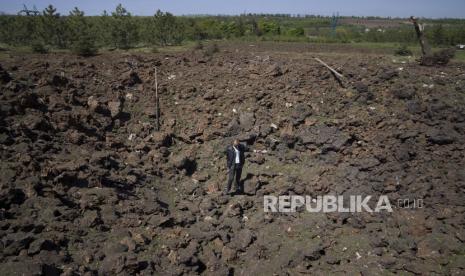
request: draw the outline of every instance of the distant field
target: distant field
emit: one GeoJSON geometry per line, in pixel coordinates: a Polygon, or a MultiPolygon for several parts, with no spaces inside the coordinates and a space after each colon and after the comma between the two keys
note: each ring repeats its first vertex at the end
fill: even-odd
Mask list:
{"type": "Polygon", "coordinates": [[[465,51],[457,51],[455,58],[455,60],[465,61],[465,51]]]}
{"type": "MultiPolygon", "coordinates": [[[[371,54],[394,55],[395,50],[400,47],[400,43],[376,43],[370,42],[348,43],[314,43],[293,41],[289,42],[281,41],[255,41],[233,40],[214,40],[202,42],[204,46],[209,44],[216,43],[220,46],[220,49],[235,47],[236,46],[241,48],[247,45],[251,49],[274,50],[285,52],[303,51],[316,53],[320,52],[327,53],[325,52],[340,53],[362,53],[371,54]]],[[[127,50],[113,50],[106,48],[100,49],[100,53],[110,52],[133,53],[155,53],[159,52],[164,53],[189,51],[196,47],[196,43],[191,41],[177,46],[153,47],[137,47],[127,50]]],[[[17,47],[11,47],[0,43],[0,59],[8,55],[9,52],[31,53],[31,49],[25,46],[17,47]]],[[[465,51],[461,50],[456,50],[455,61],[465,62],[465,51]]],[[[420,56],[421,52],[420,47],[416,45],[409,45],[408,47],[413,53],[414,58],[420,56]]],[[[50,52],[69,52],[69,50],[53,50],[50,52]]],[[[433,51],[439,50],[441,48],[433,48],[433,51]]]]}
{"type": "MultiPolygon", "coordinates": [[[[360,54],[358,53],[369,54],[386,55],[395,57],[395,50],[400,47],[400,43],[373,43],[369,42],[351,43],[313,43],[291,42],[273,42],[275,41],[253,42],[252,41],[247,44],[253,49],[264,49],[269,51],[274,50],[286,52],[304,52],[327,53],[350,54],[360,54]]],[[[414,58],[419,57],[421,54],[420,46],[414,45],[408,45],[408,47],[413,53],[414,58]]],[[[454,60],[457,61],[465,61],[465,51],[457,50],[454,60]]],[[[224,41],[219,43],[221,45],[229,47],[244,45],[244,42],[229,42],[224,41]]],[[[433,52],[438,50],[441,48],[433,48],[433,52]]],[[[405,57],[397,57],[401,59],[405,57]]]]}

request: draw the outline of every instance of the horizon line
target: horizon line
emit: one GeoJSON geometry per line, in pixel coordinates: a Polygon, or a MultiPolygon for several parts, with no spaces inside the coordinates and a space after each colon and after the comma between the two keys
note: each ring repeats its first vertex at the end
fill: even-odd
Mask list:
{"type": "MultiPolygon", "coordinates": [[[[279,17],[285,15],[294,18],[317,17],[333,17],[336,13],[339,18],[359,18],[372,19],[370,18],[379,19],[389,19],[393,20],[398,19],[409,19],[410,17],[389,16],[369,15],[342,15],[337,12],[330,15],[320,14],[310,14],[280,13],[245,13],[237,14],[233,13],[217,14],[212,13],[198,14],[193,13],[187,14],[176,14],[166,11],[160,10],[163,12],[168,12],[177,17],[228,17],[251,16],[272,16],[279,17]]],[[[415,16],[420,19],[441,20],[465,20],[465,17],[435,17],[415,16]]],[[[18,13],[12,13],[0,11],[0,15],[15,16],[28,16],[26,15],[20,15],[18,10],[18,13]]],[[[85,14],[84,16],[92,17],[93,16],[102,16],[102,13],[107,12],[109,16],[113,11],[102,10],[101,14],[85,14]]],[[[152,17],[159,9],[155,10],[153,15],[143,15],[135,14],[129,11],[130,15],[136,17],[152,17]]],[[[62,16],[69,16],[69,14],[63,14],[60,12],[58,13],[62,16]]],[[[43,10],[39,10],[40,14],[43,10]]],[[[67,11],[71,12],[72,10],[67,11]]]]}

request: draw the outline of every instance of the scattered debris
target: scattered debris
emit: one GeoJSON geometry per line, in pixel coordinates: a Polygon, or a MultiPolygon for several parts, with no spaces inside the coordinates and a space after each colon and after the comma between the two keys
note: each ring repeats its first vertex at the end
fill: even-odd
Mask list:
{"type": "Polygon", "coordinates": [[[268,275],[282,271],[288,274],[375,274],[382,269],[388,274],[413,271],[419,275],[447,273],[463,274],[459,262],[464,245],[463,216],[464,150],[462,68],[457,66],[443,67],[439,70],[411,64],[402,71],[387,58],[342,55],[324,60],[329,64],[342,63],[349,86],[340,89],[327,69],[313,60],[300,59],[301,51],[275,54],[268,50],[262,54],[261,43],[251,56],[248,45],[226,48],[207,62],[201,52],[176,52],[169,55],[110,52],[86,59],[51,52],[48,56],[30,55],[27,59],[14,55],[1,61],[0,149],[1,153],[0,182],[0,270],[6,275],[137,275],[171,274],[176,275],[268,275]],[[317,196],[326,194],[388,196],[394,206],[399,198],[428,199],[428,208],[407,210],[413,203],[402,204],[391,213],[349,213],[279,214],[263,212],[264,195],[309,195],[313,206],[317,205],[317,196]],[[249,147],[242,179],[244,194],[221,196],[227,174],[223,150],[236,137],[249,147]],[[144,82],[140,85],[122,85],[121,75],[127,72],[126,55],[137,62],[137,74],[144,82]],[[163,107],[159,131],[156,126],[154,105],[156,96],[163,107]],[[278,64],[283,75],[276,77],[265,73],[272,64],[278,64]],[[177,78],[167,82],[168,75],[154,72],[155,63],[158,71],[176,72],[177,78]],[[430,258],[447,260],[439,266],[428,266],[430,258]],[[259,78],[249,78],[253,70],[259,78]]]}

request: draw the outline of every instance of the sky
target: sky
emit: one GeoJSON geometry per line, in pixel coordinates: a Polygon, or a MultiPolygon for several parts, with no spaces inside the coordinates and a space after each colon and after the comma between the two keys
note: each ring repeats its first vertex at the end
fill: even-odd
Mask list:
{"type": "Polygon", "coordinates": [[[286,0],[170,0],[0,0],[0,12],[15,14],[21,9],[24,3],[31,9],[34,4],[40,11],[50,4],[54,5],[61,14],[67,14],[76,6],[82,10],[88,15],[100,15],[103,10],[112,11],[120,3],[134,15],[153,15],[157,9],[170,12],[176,15],[209,14],[227,14],[231,15],[245,13],[275,13],[329,15],[337,12],[344,16],[362,16],[407,17],[414,15],[418,17],[441,18],[465,18],[465,0],[286,0]]]}

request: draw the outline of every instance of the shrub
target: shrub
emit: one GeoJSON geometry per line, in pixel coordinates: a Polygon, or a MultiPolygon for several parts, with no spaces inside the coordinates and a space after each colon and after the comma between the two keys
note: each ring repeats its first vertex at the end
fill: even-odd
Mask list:
{"type": "Polygon", "coordinates": [[[194,50],[202,50],[204,47],[203,43],[199,40],[198,40],[195,45],[194,48],[194,50]]]}
{"type": "Polygon", "coordinates": [[[421,59],[421,64],[426,66],[443,65],[447,65],[451,59],[455,56],[455,49],[453,48],[449,48],[447,49],[443,49],[433,53],[432,55],[423,56],[421,59]]]}
{"type": "Polygon", "coordinates": [[[288,31],[288,35],[296,37],[303,36],[305,35],[305,32],[303,28],[301,27],[297,27],[299,28],[292,28],[288,31]]]}
{"type": "Polygon", "coordinates": [[[87,37],[81,37],[74,43],[73,48],[73,52],[80,56],[88,57],[89,56],[93,56],[97,54],[97,49],[94,44],[92,40],[87,37]]]}
{"type": "Polygon", "coordinates": [[[412,51],[406,46],[408,45],[401,45],[400,47],[395,50],[395,55],[402,56],[410,56],[412,55],[412,51]]]}
{"type": "Polygon", "coordinates": [[[34,42],[33,42],[31,46],[32,51],[35,53],[45,54],[49,52],[48,48],[41,42],[36,42],[38,41],[34,42]]]}
{"type": "Polygon", "coordinates": [[[214,55],[215,53],[219,52],[219,48],[217,44],[215,43],[211,44],[210,44],[205,48],[204,53],[204,55],[210,57],[214,55]]]}

